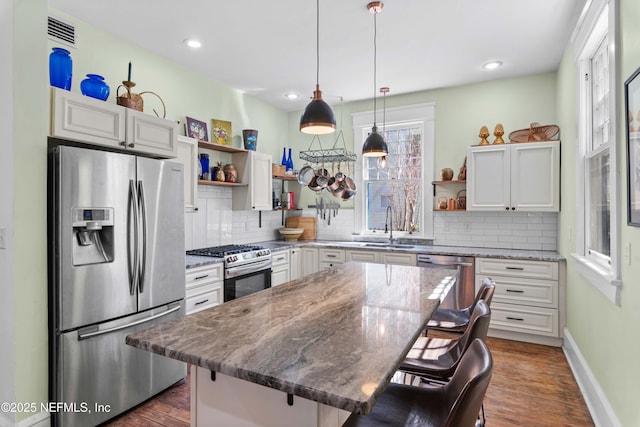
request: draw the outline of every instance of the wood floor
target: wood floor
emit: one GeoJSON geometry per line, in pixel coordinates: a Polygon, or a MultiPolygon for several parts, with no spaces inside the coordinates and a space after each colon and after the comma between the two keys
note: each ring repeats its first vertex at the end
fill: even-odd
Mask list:
{"type": "MultiPolygon", "coordinates": [[[[560,348],[489,338],[487,342],[494,359],[494,373],[485,400],[487,427],[512,427],[516,426],[547,427],[572,426],[586,427],[594,425],[562,351],[560,348]]],[[[163,393],[104,425],[111,427],[156,427],[160,426],[171,427],[189,426],[190,415],[189,390],[189,377],[163,393]]]]}

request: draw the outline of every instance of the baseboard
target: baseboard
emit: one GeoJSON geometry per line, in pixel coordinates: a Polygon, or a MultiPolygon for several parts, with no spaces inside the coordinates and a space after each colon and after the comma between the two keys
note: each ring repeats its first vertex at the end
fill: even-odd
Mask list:
{"type": "Polygon", "coordinates": [[[620,427],[621,425],[616,416],[604,393],[581,353],[579,348],[566,327],[564,333],[564,341],[562,347],[571,369],[578,385],[582,393],[593,420],[596,427],[620,427]]]}
{"type": "Polygon", "coordinates": [[[0,427],[50,427],[50,414],[47,412],[40,412],[18,422],[16,422],[0,412],[0,427]]]}

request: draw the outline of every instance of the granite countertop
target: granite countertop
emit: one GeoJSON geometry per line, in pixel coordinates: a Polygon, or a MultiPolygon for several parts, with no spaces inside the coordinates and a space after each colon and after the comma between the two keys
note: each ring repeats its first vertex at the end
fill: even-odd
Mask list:
{"type": "MultiPolygon", "coordinates": [[[[554,251],[510,249],[429,245],[399,245],[399,247],[392,247],[380,246],[376,243],[353,241],[323,241],[319,240],[307,241],[296,241],[290,242],[279,240],[256,243],[270,249],[274,252],[290,249],[296,247],[322,247],[344,249],[376,251],[388,251],[421,254],[466,256],[509,259],[535,260],[556,262],[566,260],[563,256],[554,251]]],[[[186,255],[186,268],[191,268],[223,261],[220,259],[186,255]]]]}
{"type": "Polygon", "coordinates": [[[352,412],[368,413],[428,321],[443,295],[455,281],[456,271],[404,266],[357,263],[347,263],[342,265],[175,320],[127,336],[126,341],[129,345],[269,387],[352,412]]]}

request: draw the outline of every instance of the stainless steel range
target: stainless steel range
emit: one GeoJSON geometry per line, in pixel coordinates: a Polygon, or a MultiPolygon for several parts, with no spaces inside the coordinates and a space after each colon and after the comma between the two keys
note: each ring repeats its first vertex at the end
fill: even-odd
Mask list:
{"type": "Polygon", "coordinates": [[[222,246],[187,251],[188,255],[206,256],[224,259],[224,302],[271,287],[271,272],[272,258],[270,249],[256,245],[226,245],[222,246]]]}

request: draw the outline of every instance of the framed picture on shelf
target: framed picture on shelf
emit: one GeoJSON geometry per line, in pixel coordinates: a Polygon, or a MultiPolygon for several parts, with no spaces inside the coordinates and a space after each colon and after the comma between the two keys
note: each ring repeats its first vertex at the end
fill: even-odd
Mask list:
{"type": "Polygon", "coordinates": [[[195,138],[202,141],[209,141],[208,136],[207,127],[206,123],[190,117],[186,117],[186,134],[188,137],[195,138]]]}
{"type": "Polygon", "coordinates": [[[624,84],[625,96],[625,114],[627,150],[627,201],[628,225],[640,227],[640,69],[639,67],[624,84]]]}
{"type": "Polygon", "coordinates": [[[216,119],[212,119],[212,142],[230,146],[232,145],[232,122],[226,121],[216,119]]]}

